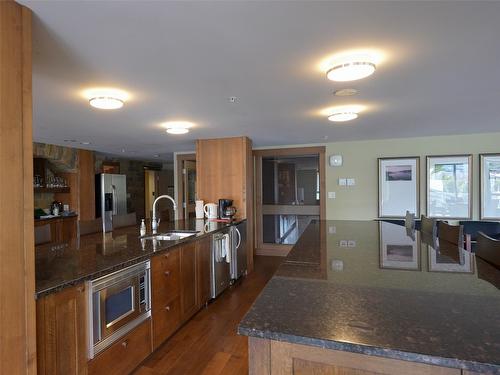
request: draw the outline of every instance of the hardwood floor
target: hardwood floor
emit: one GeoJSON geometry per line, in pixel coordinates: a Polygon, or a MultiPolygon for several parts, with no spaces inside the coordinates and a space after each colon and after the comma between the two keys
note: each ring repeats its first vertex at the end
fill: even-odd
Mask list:
{"type": "Polygon", "coordinates": [[[196,315],[153,354],[135,371],[134,375],[172,375],[176,374],[203,375],[231,375],[248,374],[248,349],[247,337],[236,335],[237,325],[284,258],[280,257],[255,256],[254,271],[241,281],[226,291],[216,300],[196,315]]]}

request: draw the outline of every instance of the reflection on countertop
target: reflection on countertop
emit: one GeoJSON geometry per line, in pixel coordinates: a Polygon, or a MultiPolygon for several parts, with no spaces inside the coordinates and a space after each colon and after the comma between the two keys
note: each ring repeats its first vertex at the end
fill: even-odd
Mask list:
{"type": "Polygon", "coordinates": [[[408,233],[405,227],[385,222],[365,221],[313,221],[304,233],[239,326],[239,334],[413,361],[500,374],[500,296],[499,285],[500,271],[463,249],[452,247],[421,235],[419,231],[408,233]]]}
{"type": "MultiPolygon", "coordinates": [[[[65,287],[90,279],[98,277],[147,259],[157,253],[165,251],[181,243],[187,243],[223,229],[231,224],[192,219],[167,222],[162,222],[157,233],[162,233],[173,230],[182,230],[197,231],[196,235],[177,241],[162,241],[141,239],[139,233],[139,226],[128,227],[117,229],[112,232],[91,234],[82,236],[65,243],[55,243],[37,246],[35,250],[35,262],[36,284],[35,289],[37,298],[60,290],[65,287]]],[[[240,223],[236,220],[233,224],[240,223]]]]}

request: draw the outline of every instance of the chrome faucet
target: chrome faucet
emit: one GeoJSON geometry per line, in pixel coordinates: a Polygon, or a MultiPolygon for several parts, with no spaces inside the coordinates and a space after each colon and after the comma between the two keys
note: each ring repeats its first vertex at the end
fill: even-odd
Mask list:
{"type": "Polygon", "coordinates": [[[171,196],[167,195],[161,195],[154,200],[152,210],[152,224],[151,222],[152,233],[155,234],[157,233],[157,229],[160,222],[160,219],[156,220],[156,205],[159,200],[163,198],[167,198],[171,200],[173,204],[173,208],[174,212],[175,213],[177,209],[177,205],[175,201],[171,196]]]}

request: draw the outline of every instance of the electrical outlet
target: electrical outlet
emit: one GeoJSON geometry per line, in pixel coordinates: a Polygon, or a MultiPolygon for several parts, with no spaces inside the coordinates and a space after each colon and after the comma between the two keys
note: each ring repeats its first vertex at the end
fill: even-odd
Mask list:
{"type": "Polygon", "coordinates": [[[346,186],[347,184],[347,179],[345,178],[339,178],[338,180],[338,184],[341,186],[346,186]]]}
{"type": "Polygon", "coordinates": [[[347,246],[347,247],[352,248],[356,247],[356,241],[352,240],[349,240],[347,246]]]}
{"type": "Polygon", "coordinates": [[[339,242],[339,246],[342,247],[347,247],[348,245],[348,241],[346,240],[340,240],[339,242]]]}
{"type": "Polygon", "coordinates": [[[347,186],[355,186],[355,179],[353,178],[348,178],[347,180],[346,178],[347,186]]]}
{"type": "Polygon", "coordinates": [[[331,199],[335,199],[336,197],[336,193],[334,192],[328,192],[328,198],[331,199]]]}

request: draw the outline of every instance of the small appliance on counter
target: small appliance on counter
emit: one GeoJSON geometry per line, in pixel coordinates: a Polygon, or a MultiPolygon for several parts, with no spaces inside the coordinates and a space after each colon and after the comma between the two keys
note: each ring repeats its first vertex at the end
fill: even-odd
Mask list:
{"type": "Polygon", "coordinates": [[[233,206],[232,208],[233,200],[229,199],[219,199],[219,209],[218,211],[219,215],[219,219],[226,220],[232,220],[232,217],[236,214],[236,210],[233,206]]]}
{"type": "Polygon", "coordinates": [[[62,202],[58,201],[53,201],[50,208],[51,214],[55,216],[59,216],[63,211],[63,206],[62,202]]]}

